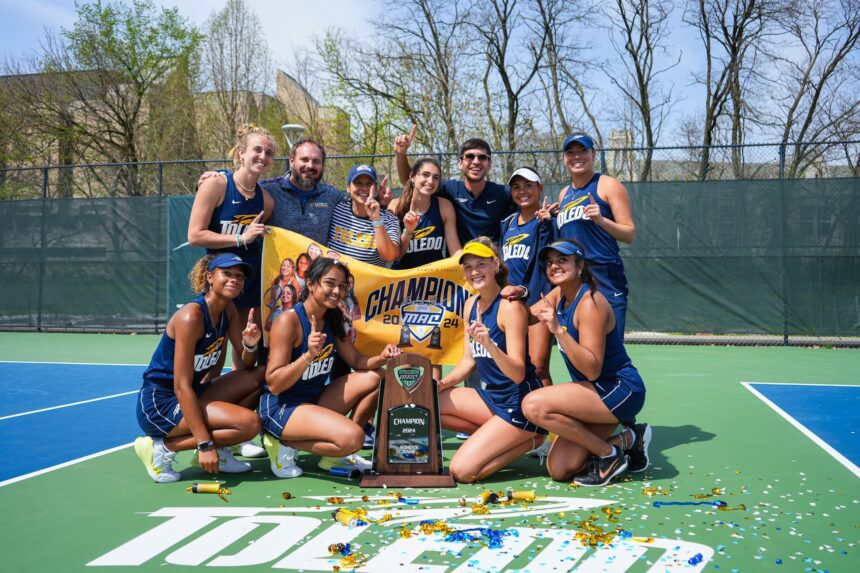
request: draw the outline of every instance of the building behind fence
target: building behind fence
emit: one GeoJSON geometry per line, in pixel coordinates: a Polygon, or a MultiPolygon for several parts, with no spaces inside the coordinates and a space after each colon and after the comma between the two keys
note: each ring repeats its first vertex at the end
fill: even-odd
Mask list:
{"type": "MultiPolygon", "coordinates": [[[[860,346],[860,178],[851,174],[847,162],[822,165],[818,178],[781,179],[779,146],[774,146],[775,156],[746,163],[756,178],[698,180],[678,176],[672,181],[627,182],[637,228],[637,242],[621,246],[630,284],[627,340],[654,342],[704,342],[829,344],[860,346]]],[[[229,166],[225,161],[58,167],[4,171],[0,186],[5,200],[0,201],[0,271],[3,296],[0,302],[0,330],[159,332],[176,306],[190,298],[185,276],[202,250],[184,246],[194,186],[201,171],[229,166]],[[132,184],[135,194],[116,191],[118,186],[132,184]]],[[[537,165],[547,182],[546,191],[553,198],[566,182],[559,152],[496,153],[493,179],[505,180],[500,165],[537,165]]],[[[373,161],[382,172],[395,173],[392,157],[329,157],[326,180],[337,185],[353,163],[373,161]]],[[[667,160],[655,173],[687,172],[683,162],[667,160]]],[[[450,174],[456,169],[454,156],[441,155],[450,174]]],[[[607,149],[600,160],[607,162],[614,158],[607,149]]]]}

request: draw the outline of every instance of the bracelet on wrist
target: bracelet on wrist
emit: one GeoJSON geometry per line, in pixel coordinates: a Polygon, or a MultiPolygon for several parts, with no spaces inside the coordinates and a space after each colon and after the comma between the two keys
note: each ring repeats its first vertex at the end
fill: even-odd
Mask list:
{"type": "Polygon", "coordinates": [[[313,362],[308,360],[305,356],[304,352],[303,354],[302,352],[301,357],[303,361],[307,366],[311,366],[313,362]]]}
{"type": "Polygon", "coordinates": [[[242,338],[242,346],[245,351],[249,353],[253,353],[257,351],[258,347],[258,343],[253,345],[254,346],[249,346],[242,338]]]}
{"type": "Polygon", "coordinates": [[[241,246],[240,244],[240,235],[238,232],[236,235],[236,247],[239,248],[237,247],[241,246]]]}
{"type": "Polygon", "coordinates": [[[384,223],[381,217],[379,219],[375,220],[371,220],[374,229],[385,226],[384,225],[384,223]]]}

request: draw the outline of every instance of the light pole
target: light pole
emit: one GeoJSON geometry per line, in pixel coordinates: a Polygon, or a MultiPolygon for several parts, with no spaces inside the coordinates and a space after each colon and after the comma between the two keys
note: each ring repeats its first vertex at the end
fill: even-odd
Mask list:
{"type": "Polygon", "coordinates": [[[305,126],[298,124],[286,124],[281,126],[282,131],[284,132],[287,143],[290,148],[292,147],[294,140],[298,141],[305,130],[305,126]]]}

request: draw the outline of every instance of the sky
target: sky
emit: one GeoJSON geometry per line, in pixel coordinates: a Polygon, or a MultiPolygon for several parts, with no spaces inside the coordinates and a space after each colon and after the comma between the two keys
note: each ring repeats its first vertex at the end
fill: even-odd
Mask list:
{"type": "MultiPolygon", "coordinates": [[[[249,4],[262,22],[262,32],[272,52],[276,64],[292,61],[292,52],[297,49],[311,49],[312,37],[331,27],[337,27],[359,34],[369,33],[372,29],[367,20],[377,15],[378,3],[374,0],[317,0],[313,2],[314,10],[309,10],[309,0],[252,0],[249,4]]],[[[0,59],[15,58],[38,51],[46,29],[55,32],[73,27],[76,13],[74,0],[0,0],[0,59]]],[[[154,0],[155,5],[178,8],[181,15],[201,29],[211,13],[224,7],[224,0],[154,0]]]]}
{"type": "MultiPolygon", "coordinates": [[[[269,45],[275,64],[282,69],[291,70],[294,52],[313,49],[313,37],[322,35],[326,29],[336,27],[358,36],[372,35],[373,29],[369,20],[379,15],[381,0],[315,0],[310,10],[308,0],[250,0],[249,5],[260,18],[262,25],[261,33],[269,45]]],[[[15,59],[38,51],[46,30],[57,34],[62,28],[72,29],[75,19],[74,0],[0,0],[0,61],[10,58],[15,59]]],[[[700,55],[699,41],[694,31],[682,24],[672,28],[672,44],[681,51],[681,63],[665,76],[665,86],[673,88],[673,115],[676,122],[702,104],[702,90],[692,82],[691,72],[705,63],[700,55]]],[[[208,17],[215,11],[223,8],[226,0],[154,0],[156,5],[177,8],[182,16],[202,29],[208,17]]],[[[589,79],[609,89],[607,76],[597,74],[589,79]]],[[[607,43],[600,50],[611,49],[607,43]]],[[[596,41],[603,39],[598,32],[596,41]]]]}

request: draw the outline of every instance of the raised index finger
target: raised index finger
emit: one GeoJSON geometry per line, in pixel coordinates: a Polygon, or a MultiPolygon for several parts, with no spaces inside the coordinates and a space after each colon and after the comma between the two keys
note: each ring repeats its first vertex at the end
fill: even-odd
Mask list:
{"type": "Polygon", "coordinates": [[[252,224],[259,223],[260,223],[262,218],[264,215],[264,211],[261,211],[255,218],[252,222],[252,224]]]}
{"type": "Polygon", "coordinates": [[[542,207],[544,210],[547,209],[547,203],[548,199],[547,196],[544,196],[543,205],[543,207],[542,207]]]}
{"type": "Polygon", "coordinates": [[[317,328],[317,324],[316,317],[312,315],[310,316],[311,330],[311,334],[316,333],[318,332],[317,328]]]}
{"type": "Polygon", "coordinates": [[[254,310],[252,307],[249,312],[248,317],[247,324],[250,326],[254,321],[254,310]]]}
{"type": "Polygon", "coordinates": [[[594,197],[591,193],[589,193],[590,203],[593,204],[597,204],[596,201],[594,197]]]}
{"type": "Polygon", "coordinates": [[[411,142],[417,130],[417,126],[418,125],[414,124],[413,125],[410,132],[408,136],[408,140],[411,142]]]}

